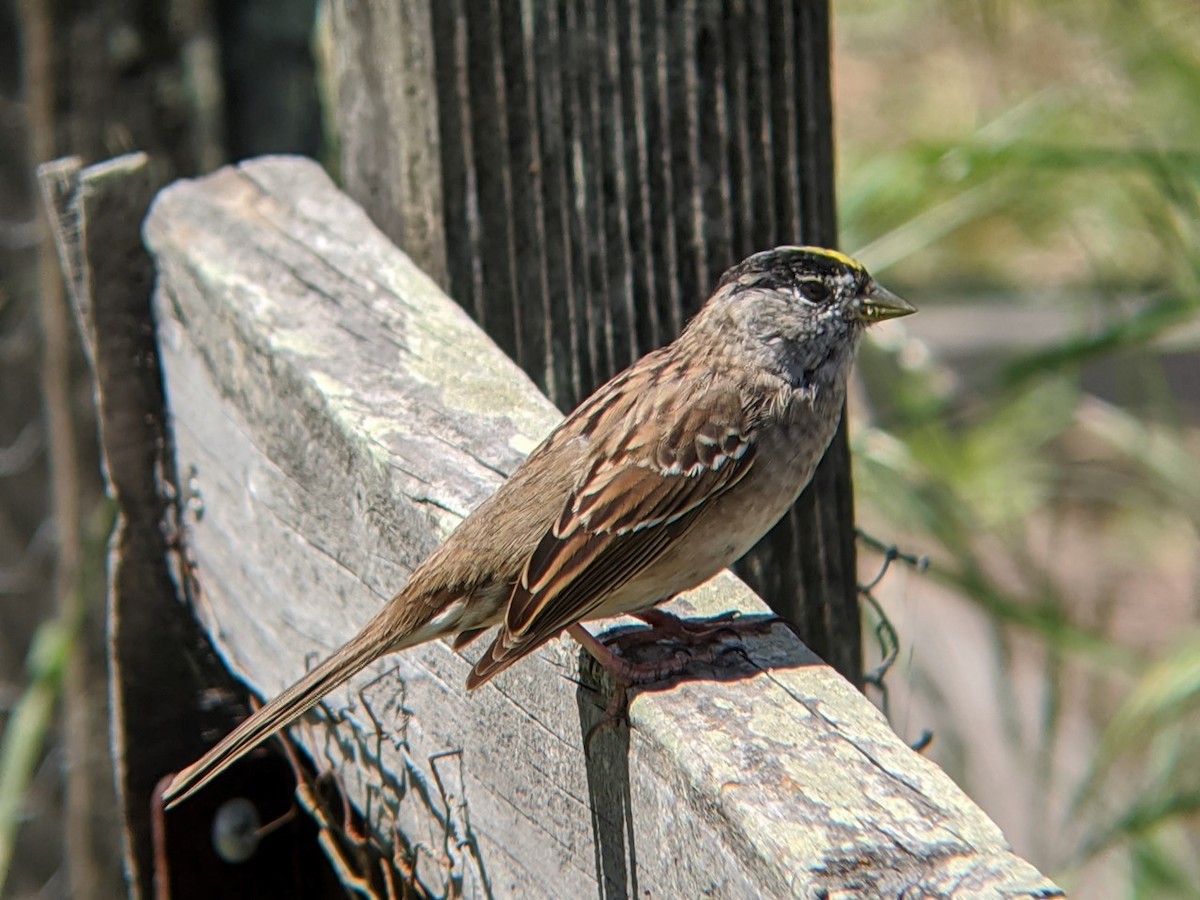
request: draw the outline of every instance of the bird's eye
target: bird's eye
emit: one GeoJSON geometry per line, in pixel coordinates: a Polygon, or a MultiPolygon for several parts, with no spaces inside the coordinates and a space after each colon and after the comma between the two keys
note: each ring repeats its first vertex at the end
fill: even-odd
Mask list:
{"type": "Polygon", "coordinates": [[[830,299],[831,293],[830,287],[822,281],[811,280],[801,282],[798,287],[801,296],[807,301],[813,304],[819,305],[827,303],[830,299]]]}

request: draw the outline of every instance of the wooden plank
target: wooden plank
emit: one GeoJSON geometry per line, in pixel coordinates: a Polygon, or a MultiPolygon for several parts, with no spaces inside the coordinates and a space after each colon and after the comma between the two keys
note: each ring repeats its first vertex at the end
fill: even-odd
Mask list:
{"type": "MultiPolygon", "coordinates": [[[[633,730],[604,733],[586,754],[582,744],[602,704],[572,642],[559,640],[470,696],[461,687],[478,647],[458,653],[439,641],[391,658],[327,703],[324,713],[296,731],[320,767],[333,769],[379,836],[398,828],[416,850],[418,875],[435,891],[461,890],[465,896],[883,896],[1058,896],[1053,885],[1009,851],[999,830],[933,765],[908,749],[864,698],[779,626],[707,677],[637,694],[630,707],[633,730]]],[[[263,695],[272,695],[361,626],[459,519],[484,498],[559,417],[518,368],[310,162],[279,158],[254,161],[169,188],[156,201],[144,231],[160,271],[155,305],[179,465],[198,493],[184,512],[183,531],[194,564],[193,606],[230,669],[263,695]]],[[[674,604],[688,614],[766,610],[745,586],[726,573],[674,604]]]]}
{"type": "MultiPolygon", "coordinates": [[[[245,713],[244,696],[219,663],[176,589],[183,568],[175,527],[178,510],[188,496],[180,488],[169,443],[157,346],[151,312],[153,265],[141,242],[141,223],[160,182],[146,155],[133,154],[86,168],[74,157],[41,166],[39,175],[73,305],[93,373],[107,488],[118,510],[108,563],[108,676],[112,701],[110,734],[130,895],[135,898],[167,895],[175,899],[222,897],[317,897],[328,880],[311,848],[316,826],[302,818],[280,832],[253,860],[235,867],[218,859],[209,839],[213,811],[227,796],[219,790],[155,835],[156,789],[161,778],[186,764],[245,713]]],[[[267,819],[290,806],[290,774],[281,760],[256,758],[225,790],[257,799],[267,819]]]]}

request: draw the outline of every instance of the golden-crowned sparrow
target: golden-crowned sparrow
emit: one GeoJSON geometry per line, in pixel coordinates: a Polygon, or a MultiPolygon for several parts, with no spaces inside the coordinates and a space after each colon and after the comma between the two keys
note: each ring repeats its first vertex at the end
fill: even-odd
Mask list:
{"type": "Polygon", "coordinates": [[[174,805],[190,795],[259,743],[315,705],[324,695],[381,656],[433,639],[454,636],[458,648],[494,625],[500,630],[467,679],[473,689],[566,630],[604,661],[613,659],[578,623],[647,609],[702,582],[743,555],[782,517],[809,481],[837,428],[853,354],[865,325],[915,312],[912,306],[879,286],[857,262],[835,251],[808,247],[782,247],[752,255],[726,272],[709,301],[674,342],[647,355],[595,391],[554,431],[489,499],[482,503],[414,573],[403,589],[348,643],[236,728],[197,762],[176,776],[163,796],[174,805]]]}

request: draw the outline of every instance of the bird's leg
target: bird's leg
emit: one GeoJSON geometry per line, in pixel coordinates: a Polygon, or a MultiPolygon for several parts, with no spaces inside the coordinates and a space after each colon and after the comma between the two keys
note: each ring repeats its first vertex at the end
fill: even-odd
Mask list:
{"type": "Polygon", "coordinates": [[[668,659],[642,663],[637,663],[621,658],[578,623],[567,627],[567,632],[610,674],[614,683],[613,693],[605,710],[599,721],[589,729],[584,739],[585,752],[590,750],[591,742],[596,735],[627,720],[628,690],[631,686],[659,681],[685,672],[691,660],[686,652],[678,652],[668,659]]]}
{"type": "Polygon", "coordinates": [[[658,608],[651,608],[630,614],[652,627],[650,632],[657,640],[670,639],[684,643],[704,641],[723,634],[735,635],[741,632],[758,634],[767,632],[778,619],[777,617],[755,617],[748,620],[735,609],[718,615],[697,620],[685,620],[674,614],[658,608]]]}
{"type": "Polygon", "coordinates": [[[595,637],[577,622],[566,630],[613,678],[619,684],[628,687],[660,681],[685,672],[692,658],[684,652],[679,652],[667,659],[638,663],[623,658],[595,637]]]}
{"type": "Polygon", "coordinates": [[[780,619],[775,616],[742,617],[735,611],[696,621],[687,621],[663,610],[651,609],[631,614],[648,624],[651,628],[629,631],[602,642],[577,623],[567,629],[568,633],[589,652],[614,679],[628,687],[660,681],[684,673],[693,661],[711,661],[721,653],[691,653],[685,648],[710,645],[720,636],[738,637],[745,634],[766,634],[780,619]],[[615,652],[614,647],[623,654],[630,649],[659,643],[667,640],[680,645],[668,658],[636,663],[615,652]]]}
{"type": "Polygon", "coordinates": [[[686,621],[675,614],[655,606],[629,614],[653,627],[686,630],[690,627],[730,621],[737,615],[737,611],[733,610],[692,623],[686,621]]]}
{"type": "Polygon", "coordinates": [[[659,682],[685,673],[693,663],[717,663],[727,652],[741,648],[717,648],[715,638],[722,635],[761,634],[767,632],[779,619],[773,616],[759,617],[738,621],[736,611],[695,622],[688,622],[662,610],[653,609],[633,614],[652,627],[629,632],[603,643],[578,623],[568,627],[567,632],[609,673],[614,683],[613,694],[600,721],[590,729],[585,739],[585,750],[596,735],[627,720],[628,691],[631,687],[659,682]],[[704,650],[698,653],[679,646],[669,657],[636,663],[614,652],[613,645],[623,652],[633,647],[655,644],[664,640],[673,641],[681,645],[702,646],[704,650]]]}

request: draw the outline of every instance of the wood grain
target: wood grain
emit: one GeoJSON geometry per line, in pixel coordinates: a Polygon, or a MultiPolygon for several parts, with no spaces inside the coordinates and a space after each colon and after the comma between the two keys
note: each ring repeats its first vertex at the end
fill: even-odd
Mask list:
{"type": "Polygon", "coordinates": [[[124,852],[124,875],[131,898],[168,895],[175,900],[241,896],[303,898],[331,897],[329,868],[311,850],[316,826],[300,817],[285,827],[250,861],[233,867],[219,859],[208,841],[214,812],[227,795],[254,797],[266,819],[282,813],[290,806],[289,768],[277,758],[255,758],[230,780],[162,828],[155,828],[157,783],[180,768],[246,714],[245,697],[221,665],[176,588],[184,569],[177,529],[184,494],[174,467],[151,304],[155,267],[141,243],[140,226],[162,177],[144,154],[133,154],[85,168],[75,157],[42,165],[38,174],[93,379],[106,486],[117,512],[107,563],[107,685],[96,685],[111,697],[109,736],[96,750],[111,757],[120,815],[119,833],[124,852]]]}

